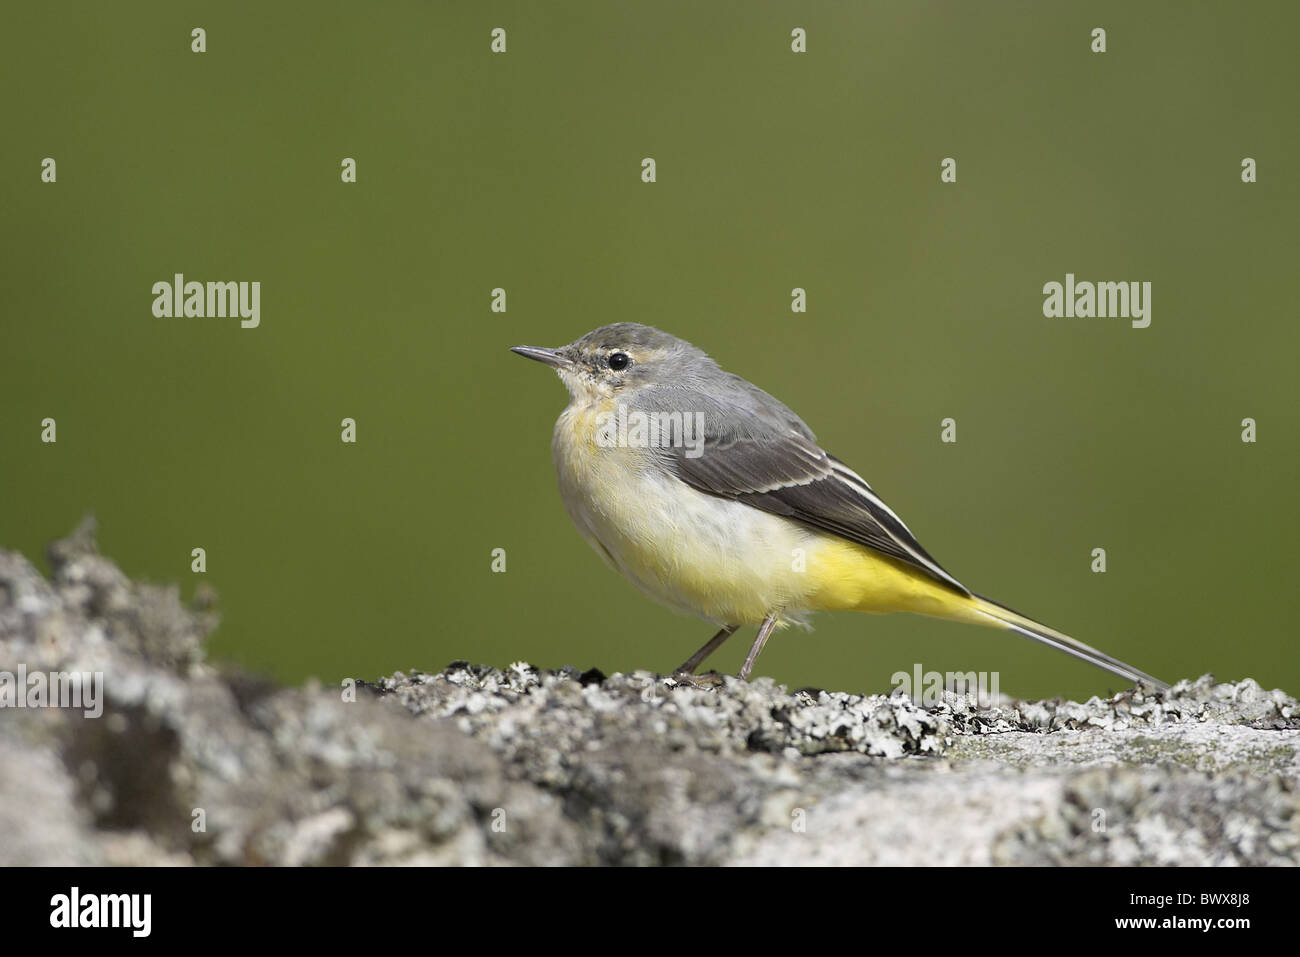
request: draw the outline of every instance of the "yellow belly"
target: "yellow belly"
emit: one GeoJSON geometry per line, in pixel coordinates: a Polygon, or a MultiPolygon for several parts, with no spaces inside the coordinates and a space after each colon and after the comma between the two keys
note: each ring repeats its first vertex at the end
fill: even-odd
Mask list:
{"type": "Polygon", "coordinates": [[[816,551],[815,570],[810,566],[810,575],[817,581],[816,589],[810,597],[810,607],[814,610],[851,610],[874,613],[906,612],[982,624],[989,623],[977,610],[974,602],[912,566],[864,546],[831,535],[820,535],[816,551]]]}

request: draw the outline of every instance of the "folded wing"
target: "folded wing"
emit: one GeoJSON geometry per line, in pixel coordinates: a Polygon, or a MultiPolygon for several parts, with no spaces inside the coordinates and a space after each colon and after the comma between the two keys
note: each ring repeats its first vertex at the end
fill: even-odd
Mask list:
{"type": "MultiPolygon", "coordinates": [[[[963,595],[970,593],[928,554],[908,528],[857,473],[820,447],[808,426],[779,401],[746,381],[733,377],[725,401],[695,402],[696,427],[703,430],[703,445],[694,450],[687,444],[659,449],[664,462],[680,480],[701,491],[735,500],[770,513],[784,516],[873,549],[911,565],[963,595]]],[[[636,403],[650,411],[673,411],[668,390],[648,390],[636,403]]]]}

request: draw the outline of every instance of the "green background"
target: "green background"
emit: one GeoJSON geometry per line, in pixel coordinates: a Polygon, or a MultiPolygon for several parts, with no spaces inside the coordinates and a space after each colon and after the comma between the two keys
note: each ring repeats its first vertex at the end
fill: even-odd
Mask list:
{"type": "MultiPolygon", "coordinates": [[[[974,588],[1170,680],[1205,672],[1300,690],[1296,402],[1300,7],[1278,3],[652,3],[106,4],[8,5],[0,35],[3,343],[0,352],[0,543],[34,557],[90,510],[100,518],[100,546],[132,575],[194,588],[189,550],[202,545],[224,617],[212,651],[290,681],[437,669],[452,659],[667,671],[702,643],[712,627],[658,607],[609,570],[571,528],[556,492],[548,441],[565,393],[550,371],[508,353],[511,344],[559,345],[611,320],[648,322],[688,339],[795,408],[829,449],[861,471],[947,569],[974,588]],[[1043,318],[1041,286],[1070,271],[1080,279],[1153,282],[1153,324],[1043,318]],[[236,320],[153,318],[151,285],[178,272],[196,280],[260,280],[262,327],[243,331],[236,320]],[[342,417],[358,420],[357,445],[339,442],[342,417]],[[940,183],[940,159],[957,158],[958,183],[940,183]],[[1240,182],[1242,157],[1259,161],[1259,183],[1240,182]],[[357,158],[358,183],[340,183],[341,158],[357,158]],[[43,417],[57,418],[58,444],[39,442],[43,417]],[[1089,52],[1092,27],[1108,29],[1107,53],[1089,52]],[[489,31],[508,30],[508,53],[491,54],[489,31]],[[1107,574],[1089,571],[1093,547],[1108,549],[1107,574]],[[793,287],[808,289],[808,313],[790,312],[793,287]],[[793,27],[807,29],[809,53],[790,52],[793,27]],[[941,419],[957,420],[958,443],[939,442],[941,419]],[[507,289],[508,313],[490,312],[490,290],[507,289]],[[1245,416],[1258,420],[1258,444],[1239,440],[1245,416]],[[58,183],[39,182],[45,156],[57,159],[58,183]],[[658,183],[640,182],[644,156],[657,159],[658,183]],[[189,51],[194,26],[207,29],[207,53],[189,51]],[[507,573],[489,571],[494,547],[507,549],[507,573]]],[[[793,685],[884,691],[894,670],[997,670],[1008,694],[1086,696],[1123,682],[1015,636],[927,619],[843,614],[775,637],[757,670],[793,685]]],[[[710,662],[734,673],[753,633],[746,630],[710,662]]]]}

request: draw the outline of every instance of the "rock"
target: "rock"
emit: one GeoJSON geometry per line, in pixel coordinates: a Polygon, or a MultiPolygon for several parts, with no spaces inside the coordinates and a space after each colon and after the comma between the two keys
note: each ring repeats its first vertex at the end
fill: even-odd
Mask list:
{"type": "Polygon", "coordinates": [[[709,675],[687,682],[643,672],[615,674],[514,664],[503,671],[457,661],[435,675],[415,671],[349,687],[282,688],[204,659],[203,640],[215,624],[210,594],[186,609],[176,589],[132,582],[96,550],[92,523],[50,548],[51,582],[18,553],[0,550],[0,658],[15,692],[19,665],[30,675],[72,671],[103,674],[102,707],[0,709],[0,864],[1283,864],[1300,864],[1300,710],[1295,699],[1249,680],[1218,684],[1208,675],[1161,693],[1135,690],[1088,702],[999,700],[993,708],[954,696],[924,709],[901,694],[860,696],[709,675]]]}

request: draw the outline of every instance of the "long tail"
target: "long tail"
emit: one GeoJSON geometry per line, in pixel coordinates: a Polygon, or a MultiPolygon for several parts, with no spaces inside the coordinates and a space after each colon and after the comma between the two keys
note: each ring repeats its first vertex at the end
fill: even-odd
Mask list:
{"type": "Polygon", "coordinates": [[[971,594],[976,604],[977,613],[1012,631],[1081,659],[1131,681],[1146,683],[1159,690],[1167,690],[1170,685],[1130,665],[985,597],[971,594]]]}

